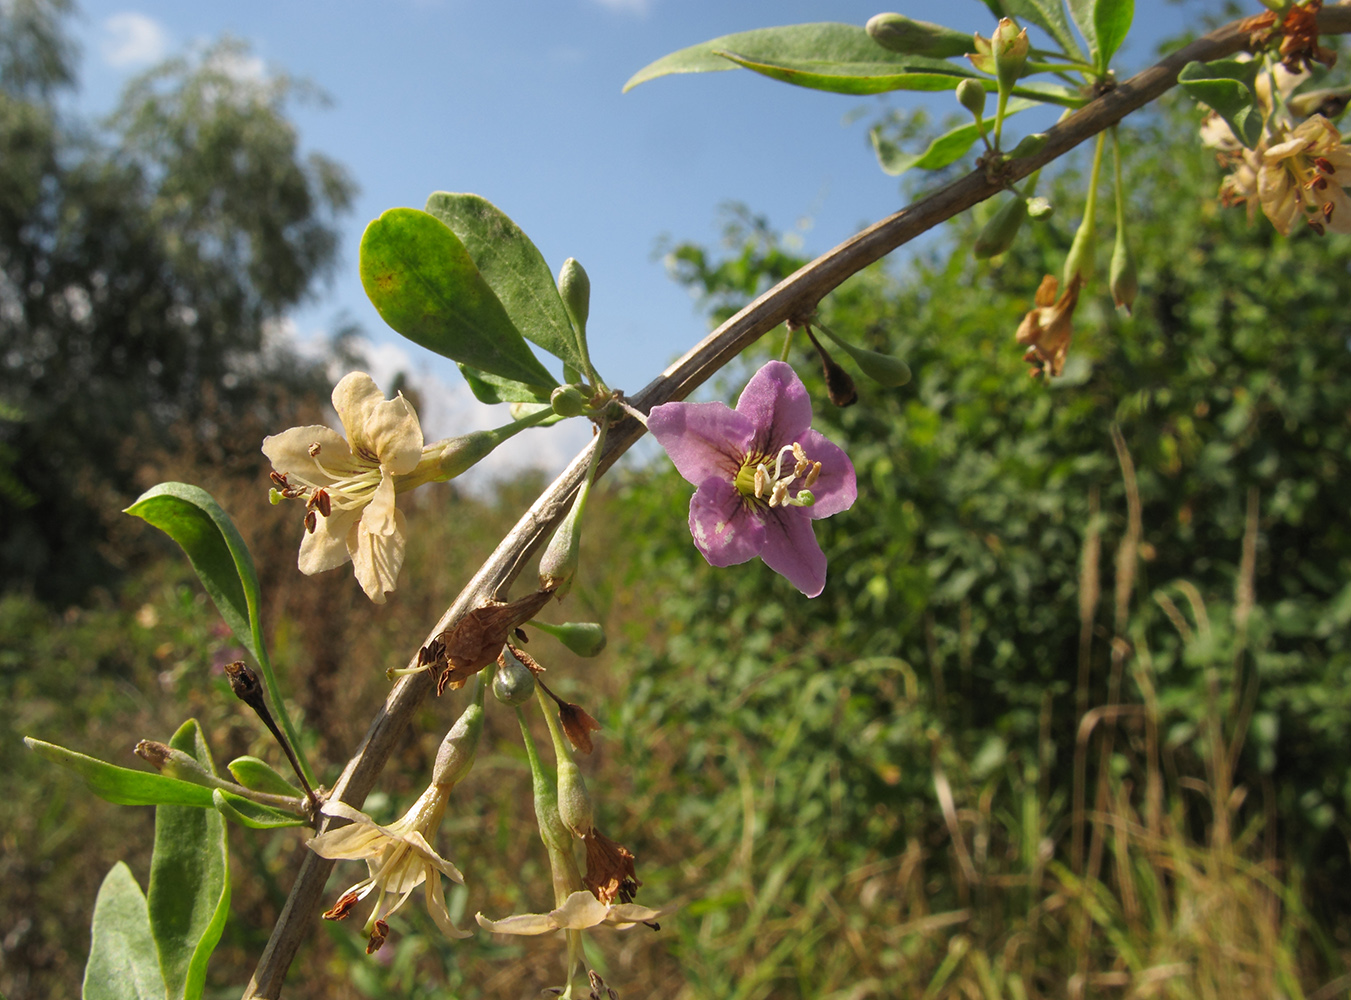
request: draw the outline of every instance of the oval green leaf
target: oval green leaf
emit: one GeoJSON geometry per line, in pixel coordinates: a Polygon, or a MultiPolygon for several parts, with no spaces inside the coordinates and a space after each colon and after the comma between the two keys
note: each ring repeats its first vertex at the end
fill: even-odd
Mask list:
{"type": "Polygon", "coordinates": [[[427,212],[448,226],[462,242],[483,278],[501,303],[513,324],[529,340],[568,364],[583,368],[584,352],[559,294],[551,271],[542,254],[528,237],[507,215],[486,199],[474,194],[436,192],[429,197],[425,207],[427,212]]]}
{"type": "Polygon", "coordinates": [[[256,791],[299,798],[303,795],[302,791],[293,785],[282,775],[268,764],[260,759],[249,755],[244,755],[230,762],[227,769],[236,781],[246,788],[256,791]]]}
{"type": "Polygon", "coordinates": [[[159,1000],[165,996],[165,984],[159,968],[158,957],[151,931],[145,897],[127,865],[119,861],[109,872],[100,887],[96,900],[91,929],[91,944],[82,987],[82,1000],[159,1000]]]}
{"type": "MultiPolygon", "coordinates": [[[[912,154],[904,152],[899,146],[883,137],[880,127],[874,127],[869,134],[880,165],[885,172],[894,176],[911,169],[937,170],[948,166],[965,155],[980,137],[980,132],[975,122],[970,122],[935,138],[922,152],[912,154]]],[[[1033,106],[1036,102],[1020,99],[1011,99],[1006,106],[1006,117],[1033,106]]]]}
{"type": "Polygon", "coordinates": [[[463,364],[457,365],[476,399],[489,405],[507,402],[549,402],[550,391],[538,386],[532,386],[512,380],[498,377],[463,364]]]}
{"type": "MultiPolygon", "coordinates": [[[[654,78],[674,74],[728,70],[740,65],[766,72],[762,67],[785,71],[793,70],[802,75],[787,82],[847,93],[875,93],[881,90],[842,90],[841,79],[857,78],[955,75],[959,79],[973,74],[970,70],[945,60],[891,52],[874,41],[861,26],[824,22],[767,28],[723,36],[670,54],[641,69],[623,86],[625,91],[654,78]],[[832,85],[815,87],[816,81],[832,85]]],[[[906,89],[947,89],[933,85],[906,89]]],[[[896,85],[884,89],[903,89],[896,85]]],[[[956,79],[946,87],[956,86],[956,79]]]]}
{"type": "Polygon", "coordinates": [[[1205,103],[1224,119],[1235,136],[1248,148],[1254,148],[1261,135],[1262,125],[1262,113],[1255,101],[1253,88],[1260,63],[1255,60],[1244,62],[1234,59],[1226,59],[1208,63],[1190,62],[1179,72],[1178,80],[1185,92],[1194,99],[1205,103]]]}
{"type": "Polygon", "coordinates": [[[386,211],[366,228],[360,247],[360,275],[366,293],[387,324],[407,338],[436,353],[508,379],[551,388],[558,383],[533,354],[459,238],[441,220],[417,209],[397,208],[386,211]]]}
{"type": "Polygon", "coordinates": [[[49,761],[71,769],[81,776],[91,791],[107,801],[122,805],[172,805],[210,809],[213,805],[210,788],[156,773],[120,767],[32,737],[25,737],[24,741],[30,749],[49,761]]]}
{"type": "MultiPolygon", "coordinates": [[[[223,931],[229,904],[228,858],[225,821],[216,810],[163,805],[156,809],[155,837],[147,902],[149,917],[169,1000],[198,1000],[203,992],[207,962],[223,931]]],[[[193,756],[209,773],[216,771],[196,720],[187,720],[168,744],[193,756]]]]}
{"type": "Polygon", "coordinates": [[[1134,7],[1134,0],[1095,0],[1093,14],[1098,47],[1097,63],[1101,71],[1105,71],[1128,34],[1133,21],[1134,7]]]}
{"type": "Polygon", "coordinates": [[[224,620],[239,641],[260,665],[267,662],[258,612],[259,596],[256,570],[250,553],[229,516],[206,491],[188,484],[169,482],[159,484],[143,494],[124,512],[141,518],[167,534],[180,545],[224,620]]]}

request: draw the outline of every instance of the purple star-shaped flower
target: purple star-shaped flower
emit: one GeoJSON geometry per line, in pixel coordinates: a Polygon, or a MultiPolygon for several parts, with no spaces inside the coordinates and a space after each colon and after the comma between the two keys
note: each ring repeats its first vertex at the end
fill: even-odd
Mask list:
{"type": "Polygon", "coordinates": [[[826,577],[826,558],[815,538],[811,522],[850,508],[857,496],[855,471],[845,452],[810,427],[812,411],[807,391],[789,364],[771,360],[750,379],[734,410],[721,403],[667,403],[651,409],[647,427],[666,451],[682,476],[698,488],[691,501],[689,524],[695,544],[711,565],[722,567],[746,562],[757,555],[810,598],[822,593],[826,577]]]}

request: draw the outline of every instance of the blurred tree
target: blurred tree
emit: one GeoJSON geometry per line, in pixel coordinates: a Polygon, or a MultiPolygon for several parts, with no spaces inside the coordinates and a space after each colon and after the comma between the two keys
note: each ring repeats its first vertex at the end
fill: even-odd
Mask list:
{"type": "Polygon", "coordinates": [[[315,366],[299,365],[269,334],[288,309],[304,299],[335,262],[338,235],[333,221],[351,202],[355,187],[342,166],[318,154],[303,155],[286,107],[306,92],[287,76],[264,74],[242,44],[228,40],[153,70],[130,84],[116,113],[100,129],[70,119],[57,108],[56,96],[74,85],[74,50],[62,31],[69,0],[14,0],[0,5],[0,450],[0,587],[28,588],[51,600],[73,601],[111,571],[98,545],[103,519],[132,498],[136,464],[153,448],[192,445],[203,438],[228,441],[230,417],[281,392],[319,388],[315,366]],[[191,433],[170,435],[170,427],[190,421],[191,433]]]}

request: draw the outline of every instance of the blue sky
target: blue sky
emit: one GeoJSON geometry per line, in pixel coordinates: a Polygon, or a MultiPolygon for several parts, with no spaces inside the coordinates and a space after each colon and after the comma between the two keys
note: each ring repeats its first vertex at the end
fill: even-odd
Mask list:
{"type": "MultiPolygon", "coordinates": [[[[593,357],[609,383],[634,392],[707,331],[706,322],[653,254],[657,239],[716,241],[719,204],[738,200],[800,239],[803,251],[816,255],[901,206],[899,183],[878,170],[867,142],[867,119],[847,122],[851,112],[877,110],[906,101],[906,95],[862,99],[805,91],[739,71],[660,79],[621,95],[622,84],[633,72],[667,52],[723,34],[772,25],[827,20],[861,23],[883,8],[988,34],[992,19],[978,0],[955,4],[782,0],[444,0],[221,2],[170,0],[83,0],[77,31],[84,53],[80,106],[93,112],[110,109],[122,82],[159,59],[226,34],[246,40],[263,68],[309,78],[333,98],[331,107],[295,109],[303,143],[346,164],[361,188],[354,212],[344,220],[343,255],[332,284],[293,317],[296,336],[310,339],[332,329],[344,313],[366,328],[376,378],[406,367],[444,399],[423,416],[439,435],[500,422],[464,399],[455,369],[388,332],[365,299],[356,272],[357,245],[366,223],[391,206],[420,206],[434,190],[470,191],[490,199],[522,226],[556,269],[568,255],[580,259],[592,279],[591,336],[593,357]]],[[[1124,60],[1128,67],[1143,65],[1157,40],[1181,29],[1184,11],[1156,0],[1144,0],[1124,60]]]]}

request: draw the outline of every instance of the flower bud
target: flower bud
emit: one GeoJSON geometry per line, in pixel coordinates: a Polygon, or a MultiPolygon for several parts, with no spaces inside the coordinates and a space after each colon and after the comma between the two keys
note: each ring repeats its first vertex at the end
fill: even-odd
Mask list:
{"type": "Polygon", "coordinates": [[[904,54],[940,58],[959,56],[973,51],[972,39],[964,33],[936,24],[912,19],[897,13],[880,13],[870,18],[866,25],[866,31],[873,40],[887,49],[904,54]]]}
{"type": "Polygon", "coordinates": [[[1115,305],[1130,314],[1138,292],[1138,278],[1133,258],[1123,228],[1118,227],[1109,272],[1109,286],[1115,305]]]}
{"type": "Polygon", "coordinates": [[[599,623],[567,623],[560,625],[552,625],[536,621],[532,623],[534,627],[558,639],[564,646],[577,655],[585,657],[593,657],[598,655],[606,648],[607,638],[603,628],[599,623]]]}
{"type": "Polygon", "coordinates": [[[1036,155],[1045,147],[1049,137],[1046,133],[1032,133],[1022,138],[1007,154],[1009,159],[1015,159],[1024,158],[1036,155]]]}
{"type": "Polygon", "coordinates": [[[157,741],[142,740],[137,743],[134,752],[144,760],[151,764],[162,774],[179,780],[209,787],[219,787],[228,784],[210,772],[188,753],[157,741]]]}
{"type": "Polygon", "coordinates": [[[976,259],[986,259],[1006,252],[1014,241],[1028,213],[1028,201],[1014,192],[991,217],[982,229],[973,246],[972,253],[976,259]]]}
{"type": "Polygon", "coordinates": [[[585,838],[594,827],[593,807],[579,768],[573,760],[565,756],[558,759],[558,811],[563,823],[579,838],[585,838]]]}
{"type": "Polygon", "coordinates": [[[580,559],[580,519],[589,489],[589,484],[584,482],[570,510],[562,521],[541,558],[539,566],[539,582],[542,590],[552,589],[560,600],[570,590],[580,559]]]}
{"type": "Polygon", "coordinates": [[[572,417],[579,416],[585,409],[587,402],[587,398],[576,385],[566,385],[557,387],[552,392],[550,402],[554,412],[563,417],[572,417]]]}
{"type": "Polygon", "coordinates": [[[300,791],[269,765],[258,758],[248,755],[236,758],[227,765],[228,771],[240,785],[251,790],[267,793],[295,797],[300,795],[300,791]]]}
{"type": "Polygon", "coordinates": [[[480,685],[478,696],[464,711],[443,740],[438,751],[433,772],[433,783],[439,785],[454,785],[463,779],[472,768],[483,727],[484,713],[482,702],[482,686],[480,685]]]}
{"type": "MultiPolygon", "coordinates": [[[[819,328],[833,341],[848,353],[864,374],[875,382],[890,388],[898,387],[909,382],[911,375],[909,367],[903,360],[881,353],[858,347],[846,341],[830,329],[818,323],[819,328]]],[[[852,388],[853,384],[851,379],[848,386],[852,388]]]]}
{"type": "Polygon", "coordinates": [[[590,280],[581,264],[574,258],[569,257],[562,266],[558,278],[558,289],[569,317],[579,334],[585,337],[586,325],[589,315],[590,280]]]}
{"type": "Polygon", "coordinates": [[[495,698],[504,704],[515,706],[522,705],[533,696],[536,682],[534,673],[511,652],[509,648],[504,648],[498,659],[492,685],[492,690],[495,698]]]}
{"type": "Polygon", "coordinates": [[[963,79],[956,88],[956,96],[960,104],[972,113],[978,121],[983,117],[986,101],[986,89],[980,81],[973,79],[963,79]]]}
{"type": "Polygon", "coordinates": [[[1010,91],[1022,73],[1030,47],[1026,29],[1018,29],[1012,20],[1002,17],[990,41],[996,77],[998,78],[1001,90],[1010,91]]]}
{"type": "Polygon", "coordinates": [[[444,481],[457,477],[490,454],[500,441],[500,437],[490,431],[478,431],[448,439],[443,442],[438,460],[438,478],[444,481]]]}
{"type": "Polygon", "coordinates": [[[1039,220],[1049,217],[1053,213],[1054,209],[1053,205],[1049,199],[1041,196],[1038,196],[1027,199],[1028,213],[1030,219],[1039,220]]]}
{"type": "Polygon", "coordinates": [[[1068,287],[1077,275],[1083,285],[1087,285],[1093,277],[1095,258],[1095,221],[1092,214],[1087,214],[1082,221],[1073,241],[1066,260],[1063,281],[1063,286],[1068,287]]]}

